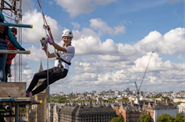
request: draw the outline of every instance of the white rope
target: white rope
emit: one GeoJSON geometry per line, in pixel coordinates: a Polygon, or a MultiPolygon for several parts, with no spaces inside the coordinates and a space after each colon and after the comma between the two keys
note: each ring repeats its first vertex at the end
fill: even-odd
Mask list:
{"type": "MultiPolygon", "coordinates": [[[[47,88],[49,85],[49,73],[48,69],[49,69],[48,56],[48,43],[47,45],[47,88]]],[[[46,28],[44,28],[46,35],[47,37],[48,34],[46,28]]],[[[43,17],[43,22],[45,27],[45,22],[43,17]]],[[[39,0],[39,1],[41,5],[41,0],[39,0]]]]}
{"type": "MultiPolygon", "coordinates": [[[[49,87],[49,61],[48,61],[48,44],[47,44],[47,88],[46,89],[49,87]]],[[[45,32],[47,37],[49,34],[47,32],[46,28],[44,27],[45,32]]],[[[46,104],[47,112],[49,116],[48,106],[46,104]]],[[[49,96],[48,94],[46,95],[46,102],[49,96]]],[[[46,23],[45,22],[43,17],[43,22],[45,27],[45,26],[46,23]]],[[[48,117],[46,118],[46,122],[48,121],[48,117]]],[[[41,6],[41,0],[39,0],[41,6]]],[[[43,14],[43,10],[41,9],[42,12],[43,14]]],[[[50,91],[46,92],[47,93],[50,91]]],[[[48,89],[49,90],[49,89],[48,89]]],[[[46,91],[47,91],[47,90],[46,91]]]]}
{"type": "MultiPolygon", "coordinates": [[[[184,52],[182,57],[183,59],[182,59],[183,60],[183,69],[182,70],[184,71],[182,73],[184,75],[184,78],[185,78],[185,71],[184,70],[185,69],[185,64],[184,63],[185,61],[184,61],[185,60],[185,54],[184,53],[185,53],[185,42],[183,41],[183,46],[184,48],[183,49],[184,49],[184,52]]],[[[184,10],[185,11],[185,5],[184,4],[185,4],[185,0],[183,0],[183,21],[182,21],[182,25],[184,29],[185,29],[185,22],[184,21],[185,21],[185,15],[184,14],[185,14],[184,10]]],[[[182,91],[184,89],[184,84],[183,85],[182,91]]],[[[185,35],[183,36],[183,38],[185,40],[185,35]]],[[[185,83],[185,81],[184,82],[185,83]]],[[[185,31],[185,30],[184,30],[185,31]]]]}

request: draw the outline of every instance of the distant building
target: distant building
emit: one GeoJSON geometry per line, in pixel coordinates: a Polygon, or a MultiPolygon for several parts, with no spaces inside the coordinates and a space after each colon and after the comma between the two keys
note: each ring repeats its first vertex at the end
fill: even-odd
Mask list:
{"type": "Polygon", "coordinates": [[[156,122],[157,118],[163,114],[167,114],[172,116],[175,117],[178,112],[178,110],[177,105],[175,105],[171,103],[168,103],[166,100],[166,103],[157,103],[156,99],[154,102],[144,101],[143,101],[138,104],[134,104],[134,102],[132,101],[129,103],[124,103],[122,102],[120,107],[119,110],[120,115],[122,116],[125,122],[135,122],[139,121],[140,116],[144,114],[149,114],[151,117],[153,122],[156,122]]]}
{"type": "Polygon", "coordinates": [[[179,106],[178,104],[179,112],[180,113],[184,116],[185,116],[185,103],[181,103],[179,106]]]}
{"type": "Polygon", "coordinates": [[[175,103],[180,102],[184,102],[185,104],[185,99],[180,98],[177,98],[173,99],[173,102],[177,102],[175,103]]]}
{"type": "Polygon", "coordinates": [[[53,105],[53,109],[54,111],[52,115],[54,116],[50,118],[54,118],[52,122],[109,122],[112,118],[116,117],[116,113],[114,109],[111,107],[109,103],[105,104],[101,102],[101,103],[92,102],[84,103],[84,102],[77,104],[73,102],[74,103],[67,103],[62,107],[54,107],[53,105]],[[59,118],[56,118],[57,117],[59,118]]]}
{"type": "Polygon", "coordinates": [[[120,105],[119,112],[120,114],[123,118],[125,122],[135,122],[139,121],[140,116],[144,114],[146,114],[146,109],[144,104],[142,108],[142,105],[134,104],[134,101],[129,102],[131,103],[121,102],[121,107],[120,105]]]}
{"type": "MultiPolygon", "coordinates": [[[[46,122],[47,118],[46,119],[47,113],[47,100],[48,88],[46,89],[40,93],[35,95],[35,100],[42,100],[42,104],[36,105],[32,105],[32,109],[29,113],[28,116],[28,120],[29,118],[30,122],[46,122]]],[[[40,66],[38,72],[39,72],[43,71],[42,62],[40,62],[40,66]]],[[[36,87],[38,87],[38,85],[42,84],[42,82],[46,79],[40,79],[38,82],[38,83],[36,87]]]]}
{"type": "Polygon", "coordinates": [[[116,97],[117,96],[121,94],[120,93],[117,89],[114,93],[116,97]]]}
{"type": "Polygon", "coordinates": [[[131,89],[127,88],[123,91],[128,92],[130,92],[130,90],[131,89]]]}
{"type": "Polygon", "coordinates": [[[178,109],[176,104],[168,103],[167,99],[165,104],[164,102],[163,104],[161,103],[155,103],[154,106],[152,106],[154,113],[153,111],[154,114],[152,118],[153,118],[154,122],[156,122],[158,117],[162,115],[163,114],[167,114],[171,116],[175,117],[178,112],[179,114],[179,109],[178,109]]]}
{"type": "Polygon", "coordinates": [[[53,121],[51,122],[60,122],[60,118],[62,118],[60,116],[61,106],[62,108],[61,104],[55,103],[53,107],[53,121]]]}
{"type": "Polygon", "coordinates": [[[93,90],[92,92],[93,94],[96,93],[96,90],[93,90]]]}
{"type": "Polygon", "coordinates": [[[37,119],[37,114],[35,110],[30,110],[28,114],[29,114],[29,116],[28,121],[31,122],[38,122],[37,119]]]}
{"type": "Polygon", "coordinates": [[[54,111],[55,113],[54,109],[55,103],[48,103],[47,106],[47,110],[48,114],[47,118],[47,122],[53,122],[53,117],[54,119],[53,115],[54,117],[54,111]]]}

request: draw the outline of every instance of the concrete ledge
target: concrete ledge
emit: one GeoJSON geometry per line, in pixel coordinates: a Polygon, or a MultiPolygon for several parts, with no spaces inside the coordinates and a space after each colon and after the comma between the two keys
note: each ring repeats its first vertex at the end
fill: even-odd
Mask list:
{"type": "Polygon", "coordinates": [[[0,82],[0,97],[25,97],[26,95],[26,82],[0,82]]]}

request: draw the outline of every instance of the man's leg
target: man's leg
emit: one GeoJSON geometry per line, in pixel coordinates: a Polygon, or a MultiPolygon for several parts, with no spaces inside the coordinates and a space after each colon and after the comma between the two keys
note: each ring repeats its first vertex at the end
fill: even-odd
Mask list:
{"type": "Polygon", "coordinates": [[[48,71],[50,75],[53,71],[52,67],[51,69],[45,70],[35,74],[27,90],[27,92],[31,92],[37,84],[39,79],[43,78],[47,78],[48,71]]]}
{"type": "Polygon", "coordinates": [[[6,78],[5,77],[5,66],[6,58],[6,54],[0,54],[0,80],[1,82],[5,82],[6,78]]]}
{"type": "Polygon", "coordinates": [[[0,112],[0,122],[5,122],[4,118],[2,116],[0,112]]]}
{"type": "Polygon", "coordinates": [[[12,64],[7,64],[8,71],[7,76],[9,77],[13,76],[11,74],[11,67],[10,69],[11,65],[12,64]]]}
{"type": "Polygon", "coordinates": [[[8,79],[7,74],[8,76],[8,67],[6,63],[5,68],[5,81],[6,83],[8,79]]]}
{"type": "Polygon", "coordinates": [[[46,89],[47,87],[48,86],[53,83],[62,78],[66,77],[68,70],[64,69],[64,71],[63,71],[59,68],[57,67],[55,71],[56,72],[54,72],[50,75],[49,76],[49,81],[48,83],[47,79],[43,81],[43,83],[38,87],[34,90],[32,91],[32,95],[38,94],[39,93],[46,89]]]}
{"type": "MultiPolygon", "coordinates": [[[[5,82],[5,66],[7,55],[8,54],[0,54],[0,82],[5,82]]],[[[0,43],[0,50],[7,50],[7,45],[6,45],[2,43],[0,43]]]]}

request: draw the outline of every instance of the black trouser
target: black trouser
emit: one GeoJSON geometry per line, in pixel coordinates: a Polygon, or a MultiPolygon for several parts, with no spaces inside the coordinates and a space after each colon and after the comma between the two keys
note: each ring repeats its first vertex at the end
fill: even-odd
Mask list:
{"type": "Polygon", "coordinates": [[[66,76],[68,72],[68,70],[66,69],[62,70],[60,67],[57,67],[53,68],[46,70],[40,72],[35,74],[27,90],[27,91],[32,92],[32,95],[34,95],[41,92],[45,89],[47,88],[47,86],[62,78],[66,77],[66,76]],[[41,78],[46,78],[41,85],[34,89],[34,88],[37,84],[39,79],[43,79],[41,78]],[[49,79],[49,83],[46,82],[48,82],[47,79],[47,71],[49,75],[48,77],[49,79]]]}
{"type": "Polygon", "coordinates": [[[4,118],[2,116],[0,112],[0,122],[5,122],[4,118]]]}
{"type": "Polygon", "coordinates": [[[9,72],[11,75],[11,69],[10,71],[11,64],[6,64],[5,67],[5,82],[7,82],[8,78],[7,76],[9,72]]]}
{"type": "MultiPolygon", "coordinates": [[[[0,56],[0,82],[5,82],[5,63],[6,65],[7,54],[3,53],[1,53],[0,56]]],[[[0,50],[7,50],[7,46],[6,42],[3,41],[5,40],[0,39],[0,50]]]]}

